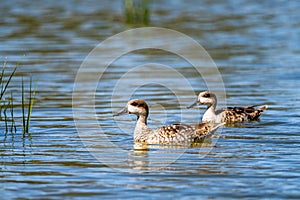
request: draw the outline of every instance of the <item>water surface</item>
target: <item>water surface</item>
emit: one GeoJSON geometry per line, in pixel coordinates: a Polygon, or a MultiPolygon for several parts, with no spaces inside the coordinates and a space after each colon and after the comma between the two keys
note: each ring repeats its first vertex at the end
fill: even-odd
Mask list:
{"type": "MultiPolygon", "coordinates": [[[[90,128],[86,133],[90,141],[96,141],[103,136],[113,143],[109,151],[99,143],[89,148],[102,152],[114,152],[116,146],[124,151],[124,163],[117,162],[114,166],[108,166],[98,160],[88,150],[79,136],[73,119],[72,106],[72,93],[76,74],[83,60],[94,47],[108,37],[130,28],[124,21],[122,11],[122,2],[97,1],[68,1],[56,2],[44,0],[34,3],[19,1],[4,1],[0,3],[0,31],[1,35],[0,58],[7,61],[9,70],[21,62],[12,83],[14,92],[20,91],[19,84],[22,76],[28,77],[32,74],[38,85],[30,132],[23,137],[21,129],[14,133],[5,133],[2,121],[0,126],[1,194],[6,199],[16,199],[21,198],[34,199],[47,198],[51,199],[114,198],[172,198],[299,198],[300,167],[299,136],[300,109],[299,105],[300,69],[300,27],[299,14],[300,4],[296,1],[265,1],[261,3],[246,0],[236,1],[195,1],[150,2],[151,26],[165,27],[179,31],[198,41],[209,53],[219,68],[225,85],[227,106],[259,104],[268,104],[269,107],[258,122],[247,123],[240,126],[223,128],[221,132],[201,145],[182,149],[173,147],[167,148],[152,147],[147,151],[134,151],[132,139],[135,117],[126,116],[116,119],[111,116],[124,106],[128,100],[126,90],[118,93],[113,103],[117,107],[112,107],[111,96],[115,85],[122,76],[134,67],[152,62],[170,66],[185,76],[194,90],[185,90],[178,81],[173,81],[185,102],[193,102],[198,92],[207,88],[203,80],[187,62],[172,54],[155,50],[131,52],[113,63],[104,74],[102,85],[98,85],[96,93],[96,110],[98,121],[103,129],[100,133],[95,126],[95,122],[83,116],[90,128]],[[156,159],[159,154],[161,161],[177,158],[169,165],[156,159]]],[[[153,127],[180,121],[184,113],[183,123],[189,123],[198,121],[205,108],[187,110],[181,105],[173,92],[158,84],[148,84],[134,89],[132,97],[145,98],[151,107],[149,126],[153,127]]],[[[149,72],[136,74],[136,77],[149,78],[149,72]]],[[[89,84],[88,75],[87,80],[83,80],[82,84],[89,84]]],[[[82,108],[89,103],[83,101],[82,108]]],[[[111,158],[122,156],[112,154],[111,158]]],[[[213,90],[221,90],[216,86],[213,90]]],[[[16,94],[16,103],[19,98],[16,94]]]]}

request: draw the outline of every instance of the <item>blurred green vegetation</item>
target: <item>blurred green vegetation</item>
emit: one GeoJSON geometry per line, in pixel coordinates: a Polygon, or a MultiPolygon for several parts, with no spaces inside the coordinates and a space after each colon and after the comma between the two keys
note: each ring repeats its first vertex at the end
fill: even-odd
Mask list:
{"type": "Polygon", "coordinates": [[[149,4],[149,0],[124,0],[124,8],[126,23],[130,25],[149,25],[150,21],[150,15],[149,4]]]}

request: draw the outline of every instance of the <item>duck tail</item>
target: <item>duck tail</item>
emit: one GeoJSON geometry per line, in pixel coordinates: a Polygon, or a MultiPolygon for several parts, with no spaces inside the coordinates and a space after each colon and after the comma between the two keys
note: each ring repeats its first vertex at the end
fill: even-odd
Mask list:
{"type": "Polygon", "coordinates": [[[257,110],[260,110],[262,112],[268,108],[268,107],[269,106],[265,105],[261,107],[257,110]]]}
{"type": "Polygon", "coordinates": [[[252,113],[251,114],[251,120],[255,120],[259,118],[262,113],[265,111],[263,110],[265,110],[269,107],[266,105],[263,106],[257,109],[252,113]]]}

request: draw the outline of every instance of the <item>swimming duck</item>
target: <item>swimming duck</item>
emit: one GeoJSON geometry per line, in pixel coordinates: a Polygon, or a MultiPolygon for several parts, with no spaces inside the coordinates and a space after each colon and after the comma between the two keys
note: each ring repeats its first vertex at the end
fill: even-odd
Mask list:
{"type": "Polygon", "coordinates": [[[143,100],[138,99],[134,99],[129,101],[124,109],[115,115],[116,116],[127,114],[135,114],[137,117],[137,121],[136,126],[134,132],[134,141],[139,143],[154,144],[175,144],[190,143],[200,141],[213,133],[223,124],[219,124],[205,123],[189,125],[185,124],[172,124],[167,126],[163,126],[156,129],[150,129],[147,125],[147,118],[149,114],[149,109],[147,103],[143,100]]]}
{"type": "Polygon", "coordinates": [[[257,109],[254,107],[258,107],[256,106],[238,107],[229,107],[217,110],[216,109],[217,103],[217,99],[216,95],[212,92],[208,91],[204,91],[199,94],[197,99],[195,103],[188,107],[186,108],[191,108],[198,104],[205,104],[207,105],[207,109],[202,118],[202,122],[206,122],[221,123],[223,122],[228,123],[242,122],[247,121],[257,120],[263,112],[263,111],[267,109],[267,105],[265,105],[257,109]]]}

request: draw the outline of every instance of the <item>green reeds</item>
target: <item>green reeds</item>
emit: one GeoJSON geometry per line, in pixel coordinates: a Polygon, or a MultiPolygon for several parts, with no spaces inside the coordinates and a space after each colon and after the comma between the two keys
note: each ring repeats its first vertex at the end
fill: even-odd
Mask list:
{"type": "Polygon", "coordinates": [[[24,95],[25,93],[24,86],[24,82],[22,77],[22,119],[23,133],[29,133],[30,122],[31,116],[34,100],[36,89],[35,87],[33,90],[32,85],[32,77],[30,77],[29,88],[29,97],[28,104],[25,103],[25,99],[24,95]],[[27,105],[27,115],[25,111],[25,106],[27,105]]]}
{"type": "Polygon", "coordinates": [[[7,89],[8,85],[9,85],[11,80],[15,73],[17,68],[17,66],[15,67],[13,71],[9,76],[8,80],[7,80],[5,84],[4,78],[5,74],[6,62],[4,62],[2,69],[2,71],[0,77],[1,92],[0,95],[0,101],[2,101],[2,99],[7,89]]]}
{"type": "Polygon", "coordinates": [[[13,93],[11,90],[11,98],[10,102],[11,106],[10,105],[11,120],[11,127],[10,132],[12,132],[12,133],[17,131],[14,117],[14,108],[13,97],[13,93]]]}
{"type": "MultiPolygon", "coordinates": [[[[1,88],[0,95],[0,123],[4,123],[5,127],[5,133],[10,132],[12,133],[17,131],[16,119],[15,115],[16,109],[14,109],[19,107],[14,104],[14,97],[11,89],[9,98],[7,94],[9,89],[9,87],[13,77],[14,76],[18,66],[15,67],[12,72],[7,75],[6,72],[6,62],[4,62],[0,75],[0,90],[1,88]],[[5,78],[6,75],[9,78],[5,78]]],[[[28,100],[25,99],[25,95],[26,91],[25,92],[24,81],[22,77],[21,94],[21,123],[23,130],[23,137],[25,133],[29,133],[30,123],[33,105],[35,96],[36,88],[33,89],[32,84],[32,77],[30,77],[29,88],[28,100]]]]}
{"type": "Polygon", "coordinates": [[[124,0],[125,19],[127,24],[134,25],[148,25],[150,20],[149,5],[149,0],[124,0]]]}
{"type": "Polygon", "coordinates": [[[5,129],[6,134],[8,131],[8,122],[7,113],[7,109],[9,106],[10,105],[5,105],[4,103],[4,112],[3,110],[4,115],[5,129]]]}

